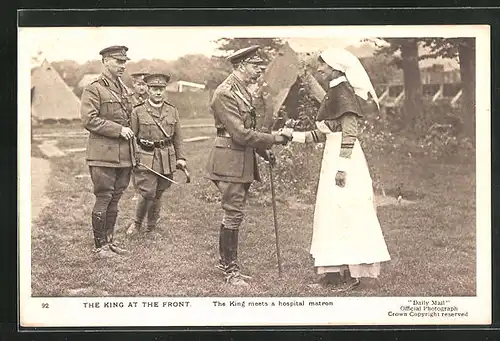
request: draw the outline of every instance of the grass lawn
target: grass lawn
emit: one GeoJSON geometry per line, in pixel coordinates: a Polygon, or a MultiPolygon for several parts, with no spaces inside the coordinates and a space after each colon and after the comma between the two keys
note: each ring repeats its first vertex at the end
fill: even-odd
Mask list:
{"type": "MultiPolygon", "coordinates": [[[[239,258],[245,273],[253,276],[250,289],[232,288],[223,285],[222,274],[215,269],[218,253],[218,233],[222,213],[219,202],[203,199],[217,197],[216,187],[202,177],[210,142],[203,141],[186,144],[189,165],[193,178],[191,184],[184,184],[184,175],[179,172],[176,177],[182,184],[173,187],[164,195],[162,217],[159,230],[151,234],[128,237],[124,234],[128,224],[132,222],[135,206],[133,187],[128,188],[121,200],[116,239],[131,251],[131,256],[110,260],[98,260],[91,252],[93,245],[90,215],[94,200],[90,179],[74,176],[88,173],[83,153],[74,153],[53,162],[47,192],[52,202],[35,221],[32,228],[32,292],[34,296],[324,296],[334,296],[328,290],[308,288],[318,279],[308,252],[312,232],[313,206],[280,201],[278,207],[284,278],[278,278],[274,239],[272,207],[259,205],[255,197],[250,197],[246,217],[240,231],[239,258]]],[[[418,200],[412,205],[379,206],[378,213],[392,260],[382,265],[382,272],[379,280],[366,280],[355,292],[335,295],[364,296],[475,296],[475,274],[475,170],[472,161],[444,164],[422,158],[403,158],[398,156],[381,154],[370,161],[378,171],[380,179],[389,188],[403,182],[405,192],[418,194],[418,200]]],[[[85,146],[85,139],[62,139],[58,145],[72,148],[85,146]]],[[[204,135],[209,131],[186,129],[185,138],[204,135]]]]}

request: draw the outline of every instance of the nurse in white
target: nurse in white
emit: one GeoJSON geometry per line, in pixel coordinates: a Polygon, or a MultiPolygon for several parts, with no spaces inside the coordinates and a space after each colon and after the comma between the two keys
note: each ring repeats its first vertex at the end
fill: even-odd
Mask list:
{"type": "Polygon", "coordinates": [[[374,204],[372,181],[364,154],[358,140],[358,118],[363,117],[359,100],[368,100],[368,93],[378,105],[378,99],[367,73],[357,58],[345,49],[332,48],[323,52],[319,58],[318,71],[330,85],[322,102],[316,118],[317,130],[305,132],[295,132],[287,128],[283,129],[281,133],[292,138],[292,142],[307,143],[326,142],[323,156],[315,209],[312,240],[310,252],[314,259],[317,272],[324,275],[320,283],[338,291],[346,291],[358,286],[362,277],[376,278],[380,273],[380,263],[390,259],[374,204]]]}

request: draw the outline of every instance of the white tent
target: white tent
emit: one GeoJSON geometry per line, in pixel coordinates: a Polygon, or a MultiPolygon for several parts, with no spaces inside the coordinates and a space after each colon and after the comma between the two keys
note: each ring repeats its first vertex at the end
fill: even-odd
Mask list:
{"type": "Polygon", "coordinates": [[[32,70],[31,77],[31,101],[32,115],[35,120],[40,121],[54,120],[55,121],[70,121],[80,118],[80,101],[49,62],[45,59],[40,65],[32,70]]]}

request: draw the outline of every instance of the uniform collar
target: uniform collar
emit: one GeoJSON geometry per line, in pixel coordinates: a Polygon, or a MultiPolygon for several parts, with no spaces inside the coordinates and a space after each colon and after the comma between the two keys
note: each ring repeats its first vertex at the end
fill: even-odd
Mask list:
{"type": "Polygon", "coordinates": [[[243,82],[233,73],[232,75],[231,73],[231,78],[234,84],[242,94],[243,96],[247,97],[247,98],[250,102],[252,98],[247,88],[243,82]]]}
{"type": "Polygon", "coordinates": [[[344,82],[347,82],[347,78],[345,76],[341,76],[339,77],[334,79],[329,82],[329,87],[332,88],[344,82]]]}
{"type": "Polygon", "coordinates": [[[117,78],[112,76],[108,69],[104,69],[104,71],[102,73],[103,76],[107,78],[107,80],[112,82],[112,83],[116,84],[118,83],[118,79],[117,78]]]}
{"type": "Polygon", "coordinates": [[[155,104],[155,103],[150,100],[152,99],[148,99],[147,101],[150,106],[154,108],[157,108],[158,109],[162,107],[164,103],[163,100],[161,103],[157,104],[155,104]]]}
{"type": "Polygon", "coordinates": [[[111,86],[112,89],[116,92],[122,93],[126,91],[121,87],[118,79],[113,77],[107,69],[105,69],[102,73],[102,75],[108,82],[111,86]]]}

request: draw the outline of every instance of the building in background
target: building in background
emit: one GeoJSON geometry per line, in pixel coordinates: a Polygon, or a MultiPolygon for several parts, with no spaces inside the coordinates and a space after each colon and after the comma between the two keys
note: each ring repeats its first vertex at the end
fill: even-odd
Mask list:
{"type": "Polygon", "coordinates": [[[203,91],[206,89],[206,85],[198,83],[190,82],[182,80],[180,80],[169,83],[167,87],[167,91],[172,92],[198,92],[203,91]]]}

